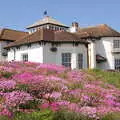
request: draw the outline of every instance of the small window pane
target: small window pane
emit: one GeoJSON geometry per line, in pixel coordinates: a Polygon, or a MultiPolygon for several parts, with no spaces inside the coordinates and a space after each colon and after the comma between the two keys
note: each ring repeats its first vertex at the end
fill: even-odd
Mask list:
{"type": "Polygon", "coordinates": [[[83,54],[78,54],[78,68],[81,69],[83,68],[83,54]]]}
{"type": "Polygon", "coordinates": [[[114,40],[113,45],[114,48],[120,48],[120,40],[114,40]]]}
{"type": "Polygon", "coordinates": [[[71,53],[62,53],[62,65],[64,65],[66,67],[71,67],[71,53]]]}
{"type": "Polygon", "coordinates": [[[115,59],[115,70],[120,70],[120,59],[115,59]]]}

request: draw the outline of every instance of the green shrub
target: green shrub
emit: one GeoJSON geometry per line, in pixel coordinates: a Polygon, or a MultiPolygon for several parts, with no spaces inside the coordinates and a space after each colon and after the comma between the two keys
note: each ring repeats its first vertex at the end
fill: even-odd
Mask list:
{"type": "Polygon", "coordinates": [[[1,75],[6,78],[10,78],[13,74],[14,73],[8,72],[1,72],[1,75]]]}
{"type": "Polygon", "coordinates": [[[37,109],[39,102],[40,101],[35,100],[31,100],[33,101],[30,101],[26,104],[22,104],[18,107],[21,109],[37,109]]]}
{"type": "Polygon", "coordinates": [[[9,118],[4,116],[0,116],[0,120],[11,120],[9,118]]]}
{"type": "Polygon", "coordinates": [[[18,84],[17,87],[18,90],[27,91],[29,90],[29,86],[25,84],[18,84]]]}
{"type": "Polygon", "coordinates": [[[120,113],[113,113],[109,114],[103,117],[102,120],[120,120],[120,113]]]}
{"type": "Polygon", "coordinates": [[[94,120],[87,117],[81,115],[73,112],[61,111],[57,111],[59,112],[54,113],[53,118],[53,120],[94,120]]]}
{"type": "Polygon", "coordinates": [[[15,118],[13,119],[16,120],[52,120],[52,112],[50,111],[45,111],[41,112],[37,111],[39,112],[34,112],[29,114],[19,113],[17,113],[15,118]]]}
{"type": "Polygon", "coordinates": [[[118,88],[120,88],[120,72],[114,72],[106,71],[98,69],[91,69],[84,72],[90,73],[89,74],[94,76],[94,78],[95,76],[97,80],[102,80],[106,83],[112,84],[113,85],[117,87],[118,88]]]}
{"type": "Polygon", "coordinates": [[[9,118],[2,116],[0,116],[0,120],[52,120],[53,115],[52,117],[53,113],[51,111],[47,110],[45,111],[37,111],[30,113],[25,113],[17,112],[14,117],[15,118],[9,118]]]}

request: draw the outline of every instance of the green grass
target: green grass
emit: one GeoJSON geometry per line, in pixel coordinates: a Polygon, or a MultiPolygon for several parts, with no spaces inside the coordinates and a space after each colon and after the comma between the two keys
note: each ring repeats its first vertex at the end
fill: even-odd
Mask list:
{"type": "Polygon", "coordinates": [[[37,111],[30,113],[22,113],[20,112],[15,114],[14,118],[10,118],[2,116],[0,116],[0,120],[52,120],[53,118],[53,113],[51,111],[47,110],[45,111],[37,111]]]}
{"type": "Polygon", "coordinates": [[[120,120],[120,113],[113,113],[109,114],[103,117],[102,120],[120,120]]]}
{"type": "Polygon", "coordinates": [[[59,111],[55,113],[53,117],[53,120],[94,120],[96,119],[89,118],[73,112],[61,111],[59,111]]]}
{"type": "MultiPolygon", "coordinates": [[[[48,110],[44,111],[38,111],[30,113],[19,113],[21,112],[15,114],[14,118],[11,118],[0,116],[0,120],[96,120],[91,118],[90,118],[80,115],[79,114],[65,111],[59,111],[55,113],[52,112],[48,110]]],[[[109,114],[100,119],[101,120],[120,120],[120,113],[113,113],[109,114]]]]}
{"type": "Polygon", "coordinates": [[[105,71],[98,69],[92,69],[85,71],[91,75],[93,75],[96,79],[100,80],[99,79],[103,80],[103,81],[116,86],[118,88],[120,88],[120,72],[111,72],[105,71]]]}

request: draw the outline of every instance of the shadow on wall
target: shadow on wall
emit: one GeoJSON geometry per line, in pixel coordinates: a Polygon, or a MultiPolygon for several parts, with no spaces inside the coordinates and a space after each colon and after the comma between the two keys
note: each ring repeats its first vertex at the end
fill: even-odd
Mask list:
{"type": "Polygon", "coordinates": [[[97,61],[96,66],[96,67],[100,69],[111,69],[110,60],[109,61],[109,56],[108,56],[111,49],[107,50],[109,49],[105,46],[110,44],[110,41],[108,41],[103,38],[103,39],[100,40],[96,42],[96,48],[97,46],[96,50],[96,54],[98,54],[106,59],[105,61],[102,61],[98,63],[97,61]]]}

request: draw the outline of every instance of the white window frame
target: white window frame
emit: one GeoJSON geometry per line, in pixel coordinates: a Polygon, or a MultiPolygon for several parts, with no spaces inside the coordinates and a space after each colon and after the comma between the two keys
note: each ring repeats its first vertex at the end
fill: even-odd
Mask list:
{"type": "Polygon", "coordinates": [[[68,52],[69,53],[62,53],[61,57],[62,55],[62,65],[66,67],[70,67],[71,69],[71,64],[72,54],[68,52]]]}
{"type": "Polygon", "coordinates": [[[113,48],[120,48],[120,40],[113,40],[113,48]]]}

